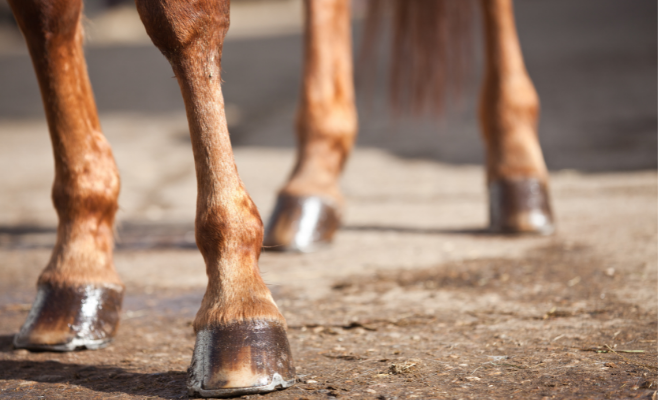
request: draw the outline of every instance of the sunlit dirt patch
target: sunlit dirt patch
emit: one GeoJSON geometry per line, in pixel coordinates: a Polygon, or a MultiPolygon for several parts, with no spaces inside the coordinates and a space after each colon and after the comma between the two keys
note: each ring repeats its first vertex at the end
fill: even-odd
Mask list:
{"type": "Polygon", "coordinates": [[[318,323],[318,313],[306,312],[306,318],[295,318],[304,311],[290,309],[291,336],[299,351],[301,386],[314,398],[319,394],[392,398],[653,398],[656,388],[656,316],[640,307],[625,302],[614,295],[615,289],[624,284],[624,278],[583,245],[555,242],[550,246],[537,249],[521,259],[480,259],[449,263],[419,270],[381,271],[373,275],[357,275],[335,282],[332,295],[315,304],[315,309],[321,309],[325,324],[318,323]],[[327,368],[326,358],[336,361],[337,365],[327,368]],[[408,365],[410,374],[402,373],[408,365]],[[304,319],[308,324],[295,325],[304,319]]]}
{"type": "Polygon", "coordinates": [[[592,316],[611,318],[637,312],[637,307],[622,302],[610,293],[613,288],[623,283],[623,279],[612,267],[607,267],[604,261],[594,256],[587,247],[579,244],[555,242],[549,246],[537,249],[524,258],[519,259],[503,258],[483,258],[447,263],[424,269],[389,271],[381,271],[372,276],[352,276],[335,283],[332,287],[334,291],[347,295],[351,295],[370,291],[381,294],[399,288],[409,291],[457,291],[480,295],[487,293],[495,293],[510,301],[541,303],[550,302],[556,308],[547,310],[542,318],[555,318],[572,316],[576,313],[585,312],[592,316]],[[590,301],[592,308],[585,310],[564,311],[559,308],[579,301],[590,301]]]}
{"type": "MultiPolygon", "coordinates": [[[[623,272],[613,270],[589,248],[557,241],[518,259],[479,259],[453,262],[417,270],[381,271],[371,275],[356,275],[334,283],[334,289],[324,298],[314,301],[281,287],[273,292],[289,325],[288,334],[297,368],[298,383],[292,388],[265,396],[272,399],[490,399],[590,398],[595,399],[653,399],[657,389],[656,357],[657,317],[639,304],[629,304],[614,294],[627,282],[623,272]]],[[[0,307],[0,398],[68,398],[77,399],[108,398],[186,398],[185,379],[194,343],[191,323],[203,291],[155,291],[129,287],[122,327],[113,345],[105,350],[68,353],[32,353],[11,348],[12,335],[24,320],[28,310],[22,302],[0,307]]]]}

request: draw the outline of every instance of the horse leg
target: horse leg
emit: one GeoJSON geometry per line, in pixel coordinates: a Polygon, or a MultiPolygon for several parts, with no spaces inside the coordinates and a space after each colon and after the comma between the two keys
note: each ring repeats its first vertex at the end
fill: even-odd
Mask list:
{"type": "Polygon", "coordinates": [[[537,135],[537,125],[539,110],[539,99],[532,82],[526,70],[514,22],[512,0],[481,0],[486,38],[486,70],[480,105],[480,120],[486,146],[487,162],[487,176],[490,206],[490,226],[492,230],[506,232],[530,232],[548,234],[554,230],[548,191],[548,174],[537,135]]]}
{"type": "Polygon", "coordinates": [[[290,178],[279,193],[276,205],[265,235],[265,246],[275,250],[311,251],[319,245],[330,242],[340,223],[340,217],[343,200],[338,183],[344,164],[355,140],[357,129],[357,117],[354,98],[352,67],[350,0],[305,0],[305,53],[302,89],[296,124],[298,147],[296,164],[290,178]]]}
{"type": "Polygon", "coordinates": [[[267,392],[292,385],[296,378],[286,334],[286,324],[259,273],[258,263],[263,237],[263,226],[256,207],[247,193],[237,173],[226,122],[220,75],[220,63],[224,38],[229,26],[229,0],[136,0],[139,14],[151,39],[170,62],[182,92],[188,120],[196,169],[198,197],[195,230],[197,245],[205,260],[208,286],[194,323],[197,338],[188,379],[188,389],[191,395],[213,397],[267,392]]]}
{"type": "Polygon", "coordinates": [[[123,285],[114,268],[112,256],[113,240],[113,225],[119,191],[119,176],[109,144],[102,135],[82,49],[81,0],[10,0],[9,3],[26,40],[40,87],[54,152],[55,174],[52,197],[59,219],[56,243],[50,261],[38,279],[38,293],[27,320],[14,340],[14,346],[21,348],[66,351],[82,348],[99,348],[109,343],[117,330],[123,294],[123,285]]]}

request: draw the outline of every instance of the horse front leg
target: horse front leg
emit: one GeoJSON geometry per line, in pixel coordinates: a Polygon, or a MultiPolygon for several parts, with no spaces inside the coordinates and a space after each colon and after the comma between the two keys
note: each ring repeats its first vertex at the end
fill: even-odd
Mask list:
{"type": "Polygon", "coordinates": [[[57,241],[48,265],[39,277],[37,297],[24,325],[14,339],[14,345],[19,348],[66,351],[82,348],[99,348],[109,343],[117,329],[124,287],[113,266],[113,225],[119,191],[119,177],[110,146],[102,135],[82,49],[81,0],[9,0],[10,5],[27,42],[40,87],[54,153],[55,177],[52,192],[52,199],[58,215],[57,241]]]}
{"type": "Polygon", "coordinates": [[[265,239],[266,248],[276,250],[310,251],[319,246],[330,242],[340,223],[343,200],[339,187],[339,178],[346,160],[352,148],[357,132],[357,117],[354,98],[352,67],[350,0],[305,0],[304,68],[301,95],[296,124],[298,147],[296,164],[290,178],[279,193],[274,211],[268,224],[265,239]]]}
{"type": "Polygon", "coordinates": [[[490,226],[493,231],[548,234],[554,231],[553,219],[548,192],[548,175],[537,134],[537,126],[539,111],[539,99],[532,82],[526,70],[514,22],[512,0],[481,0],[483,10],[486,41],[485,77],[480,102],[480,120],[487,151],[487,176],[490,206],[490,226]]]}
{"type": "Polygon", "coordinates": [[[229,0],[137,0],[137,7],[148,34],[172,65],[183,96],[189,125],[195,163],[198,191],[195,230],[197,244],[206,264],[208,286],[194,323],[197,338],[188,379],[188,389],[191,395],[218,397],[266,392],[292,385],[296,378],[286,333],[286,324],[259,272],[258,263],[263,237],[263,226],[257,210],[239,178],[233,156],[226,120],[221,86],[220,67],[223,41],[229,25],[229,0]]]}

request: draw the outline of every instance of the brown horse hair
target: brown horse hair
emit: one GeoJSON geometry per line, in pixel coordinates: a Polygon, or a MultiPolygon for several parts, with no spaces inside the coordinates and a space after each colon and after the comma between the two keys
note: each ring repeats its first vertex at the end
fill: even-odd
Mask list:
{"type": "MultiPolygon", "coordinates": [[[[375,71],[376,65],[378,39],[388,25],[391,29],[389,96],[390,106],[395,113],[410,112],[417,115],[425,113],[440,114],[444,108],[446,95],[458,96],[462,90],[464,81],[469,74],[472,57],[473,24],[475,8],[472,0],[370,0],[368,4],[361,58],[361,70],[375,71]]],[[[371,78],[377,74],[369,73],[365,77],[365,85],[369,87],[371,78]]]]}

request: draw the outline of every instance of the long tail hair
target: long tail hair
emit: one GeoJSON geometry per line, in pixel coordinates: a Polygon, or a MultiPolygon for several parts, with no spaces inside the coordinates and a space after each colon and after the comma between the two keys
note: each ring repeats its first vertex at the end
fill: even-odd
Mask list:
{"type": "Polygon", "coordinates": [[[472,55],[472,29],[475,7],[472,0],[369,0],[364,35],[362,60],[369,70],[375,65],[377,56],[375,48],[388,20],[391,28],[390,70],[389,93],[391,106],[396,111],[420,114],[427,112],[438,114],[443,110],[446,95],[456,95],[461,91],[463,83],[470,70],[472,55]]]}

